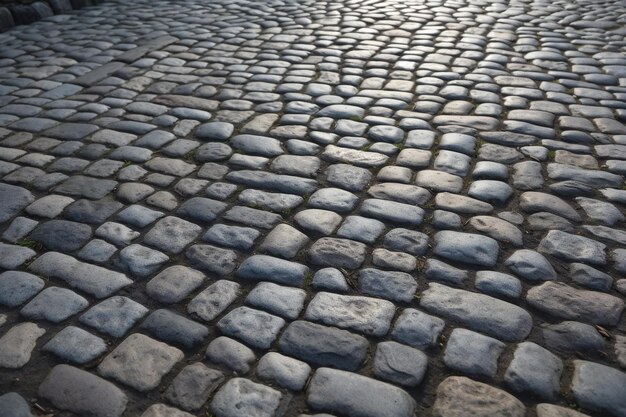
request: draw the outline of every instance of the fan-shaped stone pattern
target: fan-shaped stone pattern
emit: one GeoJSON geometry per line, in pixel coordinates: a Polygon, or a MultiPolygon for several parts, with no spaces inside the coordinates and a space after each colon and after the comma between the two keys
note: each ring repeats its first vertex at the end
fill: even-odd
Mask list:
{"type": "MultiPolygon", "coordinates": [[[[0,37],[0,313],[1,362],[14,368],[0,375],[0,386],[10,386],[9,405],[23,413],[189,417],[196,414],[261,417],[331,415],[353,417],[413,414],[515,416],[525,411],[501,389],[522,398],[529,414],[542,417],[622,414],[619,373],[626,364],[622,294],[626,294],[626,234],[624,227],[626,152],[625,66],[623,5],[615,0],[542,1],[403,1],[270,2],[138,0],[132,2],[105,2],[64,17],[53,17],[42,1],[0,10],[0,26],[50,15],[36,25],[16,27],[0,37]],[[68,374],[86,387],[57,380],[59,391],[34,405],[33,390],[60,360],[73,363],[81,373],[68,374]],[[455,374],[480,379],[488,388],[467,380],[446,401],[437,363],[455,374]],[[325,367],[340,371],[325,388],[313,376],[325,367]],[[115,392],[101,388],[103,373],[130,402],[124,408],[115,392]],[[595,365],[577,370],[570,357],[595,365]],[[418,402],[413,409],[398,390],[418,402]]],[[[70,12],[82,0],[48,0],[56,14],[70,12]]]]}

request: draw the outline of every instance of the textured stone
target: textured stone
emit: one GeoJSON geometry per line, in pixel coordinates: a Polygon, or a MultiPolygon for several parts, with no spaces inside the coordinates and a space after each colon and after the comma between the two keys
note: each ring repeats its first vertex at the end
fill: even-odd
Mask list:
{"type": "Polygon", "coordinates": [[[483,383],[477,382],[465,377],[452,376],[445,379],[437,388],[437,396],[432,413],[433,417],[461,417],[469,415],[480,417],[500,416],[505,417],[525,417],[526,410],[523,404],[514,397],[506,392],[483,383]]]}
{"type": "Polygon", "coordinates": [[[369,344],[364,337],[333,327],[328,327],[304,321],[293,321],[284,331],[279,342],[279,348],[281,352],[318,366],[332,366],[340,369],[355,370],[361,365],[365,358],[369,344]]]}
{"type": "Polygon", "coordinates": [[[301,286],[309,270],[305,265],[265,255],[253,255],[245,260],[240,266],[236,273],[237,277],[257,281],[265,280],[287,285],[297,286],[301,286]]]}
{"type": "Polygon", "coordinates": [[[117,338],[121,337],[139,320],[148,313],[148,309],[142,305],[128,298],[120,296],[116,296],[107,299],[96,305],[90,309],[79,318],[80,322],[95,328],[99,331],[110,335],[117,338]]]}
{"type": "Polygon", "coordinates": [[[239,307],[231,311],[218,322],[217,326],[222,333],[228,336],[239,339],[251,346],[262,349],[268,349],[277,336],[280,331],[285,324],[284,319],[264,312],[246,307],[239,307]]]}
{"type": "Polygon", "coordinates": [[[205,278],[203,274],[193,269],[180,265],[175,265],[162,271],[146,284],[146,291],[149,296],[164,303],[175,303],[180,301],[186,297],[197,288],[201,285],[205,278]]]}
{"type": "Polygon", "coordinates": [[[391,337],[395,340],[414,347],[424,350],[437,345],[440,336],[445,326],[445,322],[441,319],[427,314],[415,309],[407,308],[401,313],[396,322],[391,333],[391,337]]]}
{"type": "Polygon", "coordinates": [[[280,354],[275,352],[269,352],[260,359],[256,372],[258,377],[264,380],[271,381],[285,388],[295,391],[299,391],[303,389],[311,371],[310,366],[303,362],[280,354]]]}
{"type": "Polygon", "coordinates": [[[170,402],[186,410],[197,410],[207,401],[210,396],[224,380],[224,376],[222,372],[207,367],[203,364],[199,362],[187,366],[176,376],[166,391],[165,396],[170,402]]]}
{"type": "Polygon", "coordinates": [[[557,230],[552,230],[543,238],[538,247],[538,251],[571,261],[576,262],[585,262],[602,265],[606,263],[605,245],[601,243],[585,237],[571,234],[557,230]]]}
{"type": "Polygon", "coordinates": [[[74,326],[68,326],[55,335],[50,341],[43,346],[43,350],[51,352],[61,358],[75,363],[82,364],[89,362],[106,352],[107,348],[106,343],[100,338],[89,333],[84,330],[74,326]]]}
{"type": "Polygon", "coordinates": [[[382,336],[386,334],[389,328],[395,309],[394,305],[390,302],[373,298],[357,296],[347,296],[323,292],[320,292],[315,296],[306,309],[305,318],[341,328],[349,329],[369,335],[382,336]]]}
{"type": "Polygon", "coordinates": [[[547,282],[539,286],[532,288],[528,291],[527,300],[530,305],[555,317],[572,320],[577,320],[602,325],[616,325],[619,321],[624,308],[624,302],[617,297],[607,294],[594,291],[578,290],[563,283],[547,282]]]}
{"type": "Polygon", "coordinates": [[[23,188],[2,183],[0,186],[0,201],[4,202],[0,207],[0,223],[2,223],[9,220],[18,214],[24,208],[35,201],[35,198],[31,192],[23,188]]]}
{"type": "Polygon", "coordinates": [[[438,255],[450,260],[460,262],[485,266],[494,266],[496,262],[499,251],[499,244],[493,239],[488,237],[475,234],[470,234],[451,231],[441,231],[434,236],[435,246],[434,252],[438,255]]]}
{"type": "Polygon", "coordinates": [[[361,243],[346,239],[332,238],[321,238],[314,243],[309,249],[309,256],[312,262],[316,265],[352,269],[356,269],[364,262],[366,253],[366,246],[361,243]]]}
{"type": "Polygon", "coordinates": [[[34,350],[37,341],[46,331],[33,323],[22,323],[13,327],[0,338],[0,368],[8,368],[13,369],[20,368],[30,361],[32,351],[34,350]]]}
{"type": "Polygon", "coordinates": [[[86,308],[89,304],[86,299],[72,291],[64,288],[54,287],[47,287],[36,296],[20,310],[20,314],[28,318],[35,320],[47,320],[54,323],[58,323],[81,311],[86,308]]]}
{"type": "Polygon", "coordinates": [[[404,391],[389,384],[349,372],[327,368],[319,368],[315,373],[310,383],[307,393],[307,403],[315,409],[328,412],[342,414],[350,413],[351,415],[363,417],[408,417],[413,416],[416,406],[415,401],[404,391]]]}
{"type": "Polygon", "coordinates": [[[129,285],[133,282],[123,274],[100,267],[78,261],[72,257],[56,252],[47,252],[35,260],[29,267],[30,270],[48,277],[60,279],[64,281],[71,286],[99,298],[107,297],[115,293],[124,287],[129,285]]]}
{"type": "Polygon", "coordinates": [[[529,334],[532,327],[532,318],[526,311],[517,306],[485,295],[473,293],[464,290],[456,289],[435,283],[431,283],[420,299],[420,306],[433,313],[446,318],[456,320],[471,329],[482,332],[505,341],[521,341],[529,334]]]}
{"type": "Polygon", "coordinates": [[[175,364],[184,358],[183,353],[177,349],[143,335],[135,333],[128,337],[109,354],[98,366],[98,371],[102,376],[114,379],[141,392],[148,391],[158,386],[163,376],[168,373],[175,364]]]}
{"type": "Polygon", "coordinates": [[[0,274],[0,304],[9,307],[15,307],[21,305],[43,289],[44,285],[44,281],[36,276],[22,271],[7,271],[0,274]]]}
{"type": "Polygon", "coordinates": [[[626,415],[626,374],[616,369],[600,364],[578,360],[574,360],[574,374],[572,382],[572,390],[575,399],[578,404],[586,408],[618,417],[626,415]]]}
{"type": "Polygon", "coordinates": [[[188,348],[192,348],[203,342],[209,333],[208,328],[194,321],[190,320],[185,317],[168,310],[163,309],[159,309],[152,312],[141,324],[140,329],[152,335],[160,340],[177,344],[188,348]]]}
{"type": "Polygon", "coordinates": [[[187,307],[188,312],[197,316],[206,321],[210,321],[214,319],[220,314],[232,303],[233,303],[239,294],[241,288],[239,284],[232,281],[220,280],[212,284],[193,298],[189,303],[187,307]]]}
{"type": "Polygon", "coordinates": [[[444,362],[449,368],[470,375],[494,378],[496,374],[498,366],[498,358],[503,351],[506,345],[498,340],[464,329],[457,328],[452,331],[447,343],[444,356],[444,362]]]}
{"type": "Polygon", "coordinates": [[[211,403],[211,410],[218,417],[239,417],[243,415],[258,417],[274,417],[280,404],[283,395],[278,391],[274,389],[251,381],[243,378],[233,378],[226,383],[215,395],[211,403]]]}
{"type": "Polygon", "coordinates": [[[514,357],[506,371],[504,378],[505,383],[514,391],[519,392],[528,392],[544,398],[553,400],[558,397],[560,386],[560,379],[563,368],[563,364],[559,358],[544,348],[532,342],[523,342],[518,345],[514,353],[514,357]]]}
{"type": "Polygon", "coordinates": [[[428,361],[427,355],[420,351],[392,341],[378,343],[375,354],[373,370],[375,376],[381,379],[405,386],[411,387],[420,384],[426,372],[428,361]]]}
{"type": "Polygon", "coordinates": [[[125,394],[113,384],[88,372],[66,365],[56,365],[46,377],[38,389],[38,394],[52,403],[58,408],[70,411],[80,415],[87,415],[97,417],[120,417],[125,410],[128,400],[125,394]]]}

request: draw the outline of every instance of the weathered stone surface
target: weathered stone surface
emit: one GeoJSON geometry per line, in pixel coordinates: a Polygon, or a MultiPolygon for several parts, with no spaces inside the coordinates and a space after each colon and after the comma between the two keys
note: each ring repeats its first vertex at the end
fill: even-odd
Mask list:
{"type": "Polygon", "coordinates": [[[193,415],[173,407],[167,406],[164,404],[154,404],[147,409],[140,417],[192,417],[193,415]]]}
{"type": "Polygon", "coordinates": [[[284,353],[318,366],[328,366],[355,371],[365,359],[369,343],[364,337],[333,327],[328,327],[305,321],[294,321],[284,331],[279,342],[279,349],[284,353]]]}
{"type": "Polygon", "coordinates": [[[529,334],[532,327],[532,318],[527,312],[518,306],[484,295],[452,288],[439,284],[431,283],[420,299],[420,306],[437,315],[463,323],[468,328],[488,334],[496,338],[506,341],[521,341],[529,334]]]}
{"type": "Polygon", "coordinates": [[[395,340],[414,347],[424,350],[430,347],[437,345],[439,338],[445,326],[445,321],[441,319],[427,314],[415,309],[409,308],[404,310],[398,318],[391,333],[391,337],[395,340]]]}
{"type": "Polygon", "coordinates": [[[210,245],[193,245],[186,250],[185,255],[191,262],[192,266],[207,272],[221,276],[230,274],[236,267],[237,263],[237,255],[234,251],[210,245]]]}
{"type": "Polygon", "coordinates": [[[206,321],[210,321],[214,319],[226,309],[230,304],[234,302],[241,290],[241,286],[236,282],[224,280],[219,280],[211,285],[201,292],[188,303],[187,310],[189,313],[194,314],[206,321]]]}
{"type": "Polygon", "coordinates": [[[333,238],[321,238],[314,243],[309,249],[309,256],[312,262],[316,265],[322,266],[346,268],[351,269],[355,269],[361,266],[365,259],[366,251],[366,246],[362,243],[347,239],[333,238]]]}
{"type": "Polygon", "coordinates": [[[536,410],[538,417],[589,417],[588,415],[571,409],[546,403],[537,405],[536,410]]]}
{"type": "Polygon", "coordinates": [[[82,364],[89,362],[106,352],[107,348],[106,343],[100,338],[91,334],[80,328],[73,326],[68,326],[55,335],[50,341],[43,346],[43,350],[51,352],[61,358],[75,363],[82,364]]]}
{"type": "Polygon", "coordinates": [[[477,382],[465,377],[452,376],[445,379],[437,388],[437,397],[433,409],[433,417],[460,417],[468,415],[479,417],[503,416],[501,417],[525,417],[526,410],[523,404],[514,397],[506,392],[483,383],[477,382]]]}
{"type": "Polygon", "coordinates": [[[223,334],[239,339],[251,346],[262,349],[268,349],[277,336],[280,331],[285,324],[284,319],[265,312],[245,307],[239,307],[231,311],[218,322],[217,326],[223,334]]]}
{"type": "Polygon", "coordinates": [[[181,345],[187,348],[192,348],[203,342],[209,333],[208,328],[194,321],[166,309],[159,309],[152,312],[141,324],[140,328],[160,340],[181,345]]]}
{"type": "Polygon", "coordinates": [[[296,319],[302,311],[307,294],[304,290],[277,285],[269,282],[261,282],[249,293],[245,300],[246,304],[251,305],[292,320],[296,319]]]}
{"type": "Polygon", "coordinates": [[[113,384],[90,373],[68,365],[56,365],[38,388],[38,394],[52,403],[58,408],[70,411],[80,415],[86,415],[98,417],[120,417],[125,410],[128,400],[125,394],[113,384]]]}
{"type": "Polygon", "coordinates": [[[211,403],[211,409],[217,417],[238,417],[245,415],[259,417],[271,417],[275,416],[283,395],[278,391],[274,389],[251,381],[243,378],[233,378],[226,383],[215,395],[211,403]]]}
{"type": "Polygon", "coordinates": [[[538,251],[559,257],[574,262],[586,262],[594,264],[603,265],[606,263],[605,245],[594,240],[581,236],[571,234],[558,230],[552,230],[543,238],[538,247],[538,251]]]}
{"type": "Polygon", "coordinates": [[[492,378],[496,375],[498,366],[498,358],[503,351],[506,345],[498,340],[464,329],[457,328],[452,331],[448,341],[444,356],[444,363],[450,368],[469,375],[488,377],[492,378]]]}
{"type": "Polygon", "coordinates": [[[162,271],[146,284],[146,292],[153,298],[164,303],[174,303],[179,302],[201,285],[205,278],[203,274],[191,268],[180,265],[175,265],[162,271]]]}
{"type": "Polygon", "coordinates": [[[259,378],[277,383],[279,385],[293,391],[301,391],[305,385],[311,371],[311,367],[304,362],[273,352],[269,352],[260,359],[256,372],[259,378]]]}
{"type": "Polygon", "coordinates": [[[33,320],[47,320],[54,323],[58,323],[81,311],[86,308],[89,304],[86,299],[72,291],[64,288],[54,287],[47,287],[36,296],[20,310],[20,314],[33,320]]]}
{"type": "Polygon", "coordinates": [[[532,306],[555,317],[586,322],[593,324],[615,326],[620,319],[624,308],[624,302],[617,297],[607,294],[593,291],[579,290],[562,283],[552,282],[547,282],[539,286],[529,289],[527,296],[527,301],[532,306]]]}
{"type": "Polygon", "coordinates": [[[0,186],[0,201],[4,202],[0,207],[0,223],[2,223],[9,220],[15,216],[23,209],[30,204],[35,201],[35,198],[31,192],[21,187],[2,183],[0,186]]]}
{"type": "Polygon", "coordinates": [[[517,392],[528,392],[544,398],[553,400],[558,397],[560,386],[560,379],[563,368],[563,364],[559,358],[544,348],[532,342],[523,342],[518,345],[514,353],[513,359],[509,365],[504,376],[505,383],[513,390],[517,392]]]}
{"type": "Polygon", "coordinates": [[[487,266],[494,266],[497,260],[499,249],[498,243],[493,239],[482,235],[463,233],[452,231],[441,231],[436,234],[434,238],[435,246],[434,250],[435,254],[452,261],[487,266]]]}
{"type": "Polygon", "coordinates": [[[349,329],[369,335],[382,336],[386,334],[389,328],[395,309],[394,305],[388,301],[373,298],[357,296],[349,296],[320,292],[315,296],[306,309],[305,318],[341,328],[349,329]]]}
{"type": "Polygon", "coordinates": [[[555,280],[557,277],[553,267],[547,259],[537,252],[526,249],[521,249],[514,253],[505,261],[505,265],[514,273],[529,281],[538,281],[555,280]]]}
{"type": "Polygon", "coordinates": [[[224,336],[220,336],[212,341],[207,348],[206,355],[209,360],[217,364],[225,366],[238,373],[244,374],[248,372],[252,364],[256,361],[256,357],[253,351],[245,345],[234,340],[224,336]]]}
{"type": "Polygon", "coordinates": [[[22,304],[39,292],[45,285],[43,280],[34,275],[20,271],[7,271],[0,274],[0,304],[10,307],[18,306],[22,304]]]}
{"type": "Polygon", "coordinates": [[[100,267],[78,261],[72,257],[58,252],[47,252],[35,260],[29,267],[30,270],[48,277],[60,279],[64,281],[73,287],[99,298],[107,297],[115,293],[125,286],[129,285],[133,282],[123,274],[100,267]]]}
{"type": "Polygon", "coordinates": [[[594,326],[574,321],[565,321],[560,323],[544,325],[541,332],[543,339],[543,343],[549,350],[564,353],[593,354],[605,349],[605,341],[598,331],[594,326]]]}
{"type": "Polygon", "coordinates": [[[616,369],[600,364],[578,360],[574,360],[574,374],[572,382],[572,389],[576,402],[580,405],[586,408],[618,417],[626,415],[626,374],[616,369]]]}
{"type": "Polygon", "coordinates": [[[20,368],[30,361],[32,351],[34,350],[37,341],[46,331],[33,323],[22,323],[13,327],[0,338],[0,368],[8,368],[13,369],[20,368]]]}
{"type": "Polygon", "coordinates": [[[240,266],[236,273],[238,277],[245,279],[257,281],[265,280],[287,285],[297,286],[301,286],[309,269],[305,265],[265,255],[253,255],[245,260],[240,266]]]}
{"type": "Polygon", "coordinates": [[[203,364],[198,362],[187,366],[176,376],[166,391],[165,396],[170,402],[186,410],[197,410],[207,401],[209,397],[218,387],[224,380],[224,376],[222,372],[207,367],[203,364]]]}
{"type": "Polygon", "coordinates": [[[148,309],[142,305],[128,298],[120,296],[115,296],[105,300],[91,308],[87,312],[80,316],[79,321],[97,329],[101,332],[106,333],[117,338],[121,337],[139,320],[148,313],[148,309]]]}
{"type": "Polygon", "coordinates": [[[389,384],[381,382],[356,374],[329,368],[319,368],[315,373],[310,383],[307,393],[307,403],[316,410],[327,411],[333,413],[344,414],[349,413],[356,416],[365,417],[409,417],[413,415],[416,407],[415,401],[404,391],[389,384]]]}
{"type": "Polygon", "coordinates": [[[98,367],[98,371],[102,376],[114,379],[141,392],[148,391],[158,386],[163,376],[168,373],[175,364],[184,358],[183,352],[178,349],[140,334],[136,333],[128,337],[103,360],[98,367]]]}
{"type": "Polygon", "coordinates": [[[394,301],[411,302],[417,289],[417,283],[413,277],[407,273],[395,271],[385,271],[372,268],[368,268],[360,270],[358,281],[362,293],[375,296],[394,301]]]}
{"type": "Polygon", "coordinates": [[[393,341],[382,342],[377,345],[374,361],[374,375],[379,378],[388,381],[401,385],[411,387],[420,384],[425,375],[428,364],[428,360],[427,355],[420,351],[393,341]]]}
{"type": "Polygon", "coordinates": [[[197,225],[175,217],[169,216],[159,221],[148,233],[144,238],[144,242],[154,246],[166,252],[173,253],[179,253],[192,241],[200,234],[201,227],[197,225]]]}

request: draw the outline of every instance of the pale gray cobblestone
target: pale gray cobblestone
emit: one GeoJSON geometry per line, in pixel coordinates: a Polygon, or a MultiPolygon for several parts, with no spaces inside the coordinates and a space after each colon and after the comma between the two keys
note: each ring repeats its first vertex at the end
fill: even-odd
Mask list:
{"type": "Polygon", "coordinates": [[[14,339],[15,330],[29,323],[46,333],[18,344],[20,366],[0,374],[0,398],[10,391],[28,403],[10,406],[30,415],[135,416],[295,417],[300,416],[370,417],[415,415],[448,416],[622,417],[624,342],[626,159],[626,55],[624,5],[615,0],[499,1],[390,0],[318,2],[311,0],[121,1],[51,0],[51,13],[42,2],[0,8],[0,27],[8,14],[20,25],[36,14],[47,18],[0,33],[0,340],[14,339]]]}

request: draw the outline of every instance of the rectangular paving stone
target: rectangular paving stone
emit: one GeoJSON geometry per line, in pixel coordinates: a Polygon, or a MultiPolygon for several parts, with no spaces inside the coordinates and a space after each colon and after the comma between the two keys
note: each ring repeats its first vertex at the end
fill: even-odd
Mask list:
{"type": "Polygon", "coordinates": [[[366,358],[369,342],[362,336],[354,334],[348,331],[305,321],[294,321],[284,331],[279,341],[279,348],[281,352],[300,359],[317,366],[332,366],[340,369],[356,371],[366,358]]]}
{"type": "Polygon", "coordinates": [[[87,73],[80,76],[72,81],[73,83],[84,86],[90,86],[104,79],[125,66],[124,62],[118,62],[114,61],[105,64],[87,73]]]}
{"type": "Polygon", "coordinates": [[[546,313],[552,317],[557,317],[567,320],[581,321],[595,324],[613,326],[618,324],[625,306],[624,302],[619,298],[612,295],[596,291],[580,290],[563,283],[549,281],[530,289],[527,294],[527,300],[530,305],[546,313]]]}
{"type": "Polygon", "coordinates": [[[420,306],[432,313],[445,319],[454,320],[467,328],[481,332],[502,340],[511,342],[524,340],[531,330],[533,322],[529,313],[517,306],[489,296],[449,287],[431,282],[428,289],[424,291],[420,300],[420,306]]]}
{"type": "Polygon", "coordinates": [[[102,267],[86,263],[81,262],[70,256],[57,252],[47,252],[42,255],[33,262],[29,267],[30,270],[39,274],[49,277],[63,280],[71,286],[99,298],[105,298],[115,293],[125,286],[132,284],[132,281],[124,274],[106,269],[102,267]]]}
{"type": "Polygon", "coordinates": [[[206,321],[210,321],[214,319],[219,315],[231,304],[236,300],[241,290],[241,286],[236,282],[225,280],[219,280],[212,284],[193,298],[187,306],[187,310],[190,314],[194,314],[206,321]]]}
{"type": "Polygon", "coordinates": [[[91,199],[99,199],[104,197],[116,188],[118,183],[117,181],[104,179],[98,179],[81,175],[76,175],[70,177],[53,190],[58,193],[85,197],[91,199]]]}
{"type": "Polygon", "coordinates": [[[301,264],[266,255],[253,255],[245,260],[240,266],[236,273],[237,277],[257,281],[269,281],[281,284],[296,286],[301,286],[304,282],[306,276],[309,272],[309,268],[301,264]]]}
{"type": "Polygon", "coordinates": [[[359,417],[414,417],[416,406],[415,400],[405,391],[390,384],[360,375],[340,370],[328,368],[319,368],[314,375],[310,383],[307,393],[307,402],[313,409],[328,412],[359,417]]]}
{"type": "Polygon", "coordinates": [[[395,310],[394,304],[389,301],[366,297],[342,295],[323,292],[319,292],[309,304],[305,314],[306,319],[345,329],[350,329],[364,334],[376,336],[384,336],[389,329],[395,310]]]}
{"type": "Polygon", "coordinates": [[[165,35],[148,41],[142,45],[135,48],[131,49],[116,57],[116,60],[125,63],[131,63],[140,58],[151,51],[161,49],[170,44],[175,42],[179,39],[170,35],[165,35]]]}
{"type": "Polygon", "coordinates": [[[136,333],[129,336],[108,355],[98,366],[98,373],[105,377],[114,379],[141,392],[152,390],[158,386],[163,376],[169,372],[175,364],[184,358],[183,352],[178,349],[140,334],[136,333]]]}
{"type": "Polygon", "coordinates": [[[113,384],[101,378],[90,373],[71,366],[62,364],[54,367],[38,388],[38,395],[48,400],[60,409],[70,411],[79,415],[98,417],[119,417],[124,413],[128,400],[125,394],[113,384]]]}

